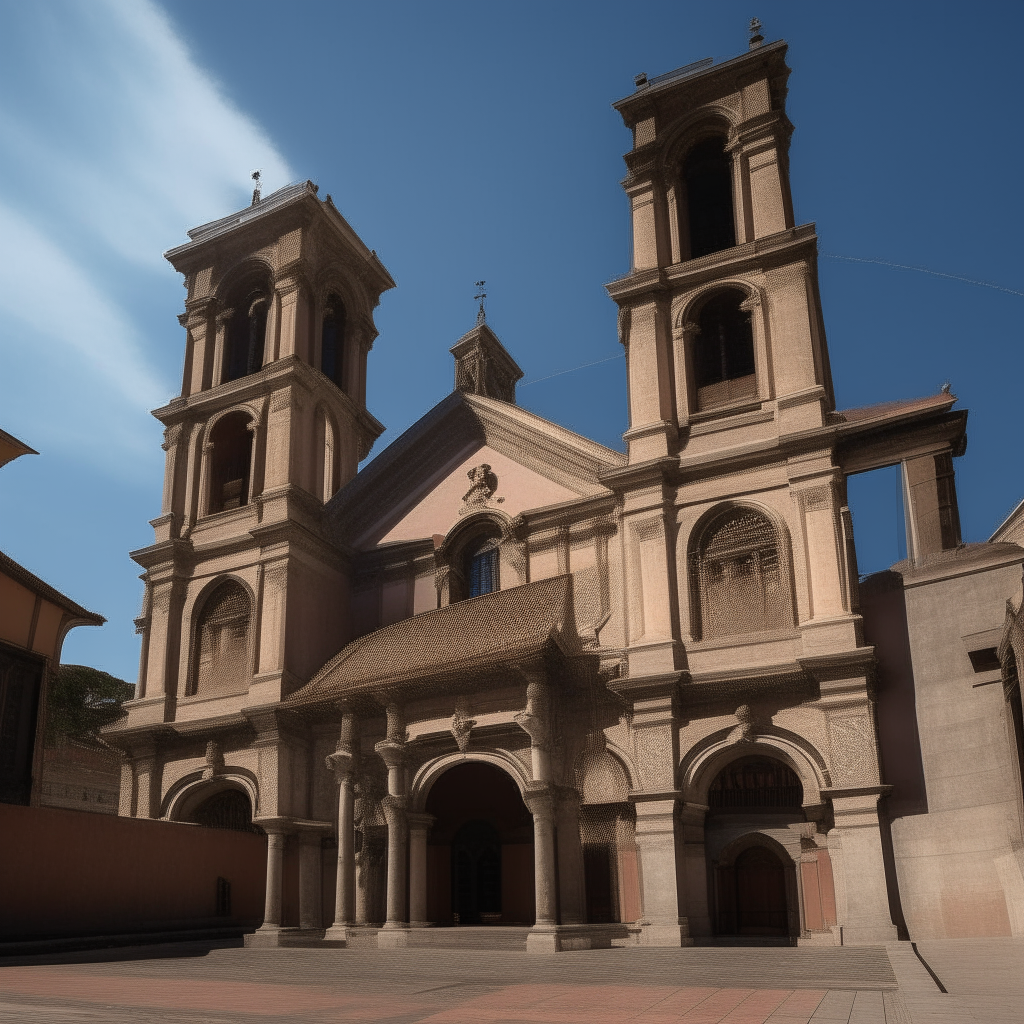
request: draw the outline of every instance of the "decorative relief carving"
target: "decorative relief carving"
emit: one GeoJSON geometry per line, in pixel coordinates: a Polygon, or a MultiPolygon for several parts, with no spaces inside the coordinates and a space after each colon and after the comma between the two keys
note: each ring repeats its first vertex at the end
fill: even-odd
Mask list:
{"type": "Polygon", "coordinates": [[[810,511],[825,509],[830,506],[830,495],[828,487],[823,486],[809,489],[803,492],[803,502],[805,510],[810,511]]]}
{"type": "Polygon", "coordinates": [[[207,742],[205,754],[206,767],[204,768],[202,777],[205,781],[218,775],[224,770],[225,762],[221,743],[215,739],[211,739],[207,742]]]}
{"type": "Polygon", "coordinates": [[[451,722],[451,732],[461,753],[466,753],[469,746],[471,730],[477,724],[475,720],[467,718],[466,714],[468,709],[462,701],[456,707],[451,722]]]}
{"type": "Polygon", "coordinates": [[[459,513],[461,515],[500,503],[505,502],[503,497],[495,498],[493,504],[491,500],[498,486],[498,479],[488,464],[482,464],[468,471],[467,475],[471,483],[471,487],[463,497],[464,506],[459,513]]]}
{"type": "Polygon", "coordinates": [[[830,754],[835,784],[840,786],[853,784],[870,785],[877,782],[873,753],[874,735],[868,715],[845,715],[829,719],[830,754]]]}

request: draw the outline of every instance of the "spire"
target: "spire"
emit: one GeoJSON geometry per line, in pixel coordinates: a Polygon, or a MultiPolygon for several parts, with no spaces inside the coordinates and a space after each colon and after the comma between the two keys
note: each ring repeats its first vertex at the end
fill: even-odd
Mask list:
{"type": "Polygon", "coordinates": [[[762,33],[762,27],[761,23],[757,17],[752,17],[749,28],[750,37],[749,44],[749,49],[752,50],[759,48],[764,42],[764,37],[762,33]]]}
{"type": "Polygon", "coordinates": [[[477,327],[486,323],[486,316],[484,302],[486,295],[485,287],[486,283],[484,280],[476,281],[477,294],[473,298],[480,301],[476,321],[477,327]]]}

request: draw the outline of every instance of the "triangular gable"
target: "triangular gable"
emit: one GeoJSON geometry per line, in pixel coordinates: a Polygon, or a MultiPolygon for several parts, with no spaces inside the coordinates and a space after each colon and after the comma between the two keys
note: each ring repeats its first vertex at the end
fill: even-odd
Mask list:
{"type": "Polygon", "coordinates": [[[328,505],[328,519],[340,541],[364,550],[384,541],[419,539],[446,532],[457,519],[463,496],[469,488],[468,470],[483,463],[491,464],[499,484],[494,496],[496,506],[514,515],[524,510],[607,492],[598,475],[625,464],[625,456],[506,402],[454,391],[411,427],[355,477],[328,505]]]}

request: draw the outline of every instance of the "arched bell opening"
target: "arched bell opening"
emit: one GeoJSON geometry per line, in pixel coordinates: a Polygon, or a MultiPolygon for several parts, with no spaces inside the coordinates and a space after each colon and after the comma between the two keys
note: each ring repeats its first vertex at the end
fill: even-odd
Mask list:
{"type": "Polygon", "coordinates": [[[434,819],[427,842],[426,905],[428,921],[443,925],[528,925],[534,922],[534,877],[533,820],[513,779],[501,769],[488,763],[470,761],[448,769],[432,784],[424,809],[434,819]]]}

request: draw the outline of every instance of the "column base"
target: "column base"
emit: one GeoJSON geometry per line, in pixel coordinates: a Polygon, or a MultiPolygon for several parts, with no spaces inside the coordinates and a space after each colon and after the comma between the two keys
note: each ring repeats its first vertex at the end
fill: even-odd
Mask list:
{"type": "Polygon", "coordinates": [[[408,925],[404,924],[398,925],[391,925],[385,924],[377,934],[377,946],[382,949],[403,948],[408,947],[410,943],[410,931],[408,925]]]}
{"type": "Polygon", "coordinates": [[[628,937],[628,926],[617,924],[577,924],[573,925],[535,925],[527,935],[526,948],[529,953],[548,953],[603,948],[610,948],[613,939],[619,938],[624,939],[628,937]]]}
{"type": "Polygon", "coordinates": [[[245,935],[244,944],[246,948],[273,948],[303,946],[313,947],[324,945],[324,929],[304,929],[293,927],[262,926],[253,933],[245,935]]]}
{"type": "Polygon", "coordinates": [[[810,932],[797,938],[797,947],[812,946],[835,946],[840,944],[838,936],[830,930],[828,931],[810,932]]]}
{"type": "Polygon", "coordinates": [[[682,924],[658,924],[643,922],[640,930],[639,945],[643,946],[664,947],[675,947],[692,946],[694,942],[693,938],[689,935],[687,926],[682,924]]]}
{"type": "Polygon", "coordinates": [[[333,948],[343,948],[347,946],[350,935],[350,930],[348,925],[341,925],[339,926],[332,926],[327,929],[321,944],[333,948]]]}
{"type": "Polygon", "coordinates": [[[839,928],[840,944],[845,946],[862,945],[873,945],[898,941],[898,931],[896,926],[887,921],[885,922],[869,923],[857,925],[844,925],[839,928]]]}

